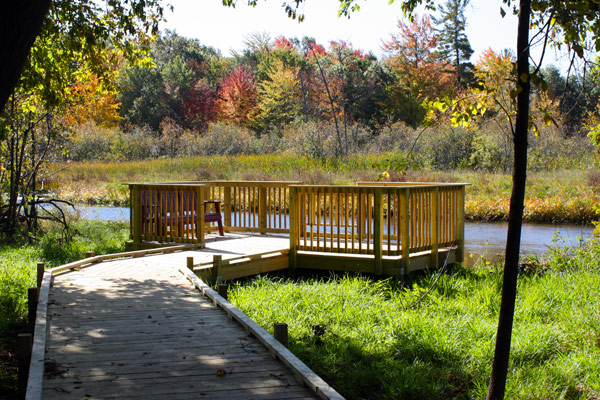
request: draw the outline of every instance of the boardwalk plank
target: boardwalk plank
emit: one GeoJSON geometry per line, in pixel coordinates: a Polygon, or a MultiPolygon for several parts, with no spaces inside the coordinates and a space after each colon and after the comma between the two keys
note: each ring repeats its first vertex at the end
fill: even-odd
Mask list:
{"type": "MultiPolygon", "coordinates": [[[[319,397],[297,382],[295,374],[272,356],[270,351],[211,301],[194,288],[176,268],[185,265],[187,254],[194,254],[195,262],[212,259],[209,253],[198,255],[199,251],[187,251],[177,254],[108,261],[55,276],[49,297],[46,357],[46,374],[43,384],[42,395],[44,399],[107,399],[111,398],[164,399],[314,399],[319,397]]],[[[231,257],[243,254],[235,252],[227,253],[225,243],[220,243],[224,253],[231,257]]]]}

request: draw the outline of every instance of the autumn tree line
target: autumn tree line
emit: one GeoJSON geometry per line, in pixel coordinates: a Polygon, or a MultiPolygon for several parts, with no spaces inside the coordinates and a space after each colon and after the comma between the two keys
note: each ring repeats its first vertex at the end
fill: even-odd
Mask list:
{"type": "MultiPolygon", "coordinates": [[[[511,163],[511,135],[504,111],[513,113],[510,93],[515,57],[511,52],[488,50],[475,60],[465,30],[464,1],[450,1],[439,10],[438,17],[418,16],[411,22],[398,21],[398,32],[382,40],[382,59],[342,41],[321,44],[309,37],[299,38],[271,37],[263,32],[245,35],[245,49],[228,57],[195,39],[184,38],[171,31],[164,32],[153,44],[148,58],[142,62],[121,62],[115,66],[114,91],[101,91],[93,75],[73,85],[72,92],[82,100],[66,112],[65,120],[71,134],[62,145],[73,160],[122,159],[209,154],[271,153],[285,150],[313,158],[339,157],[360,152],[404,152],[419,164],[445,169],[461,167],[490,170],[509,170],[511,163]],[[477,90],[493,95],[484,107],[485,117],[476,127],[451,128],[451,120],[432,109],[432,101],[447,96],[458,97],[477,90]]],[[[549,91],[535,95],[534,102],[544,134],[534,145],[532,164],[546,167],[558,149],[567,155],[588,150],[586,125],[596,107],[598,96],[593,74],[570,74],[567,80],[556,67],[543,69],[549,91]]]]}

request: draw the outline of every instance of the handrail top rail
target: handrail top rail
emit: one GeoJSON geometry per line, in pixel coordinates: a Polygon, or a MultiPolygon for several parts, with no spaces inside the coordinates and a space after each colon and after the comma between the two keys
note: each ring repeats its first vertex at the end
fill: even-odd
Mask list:
{"type": "Polygon", "coordinates": [[[179,182],[125,182],[121,185],[136,186],[179,186],[202,187],[210,187],[211,185],[204,182],[185,182],[187,183],[179,182]]]}
{"type": "Polygon", "coordinates": [[[421,187],[444,186],[469,186],[473,183],[459,182],[379,182],[365,181],[363,182],[357,182],[356,185],[359,186],[383,186],[396,187],[417,186],[421,187]]]}
{"type": "Polygon", "coordinates": [[[196,186],[211,187],[217,185],[255,185],[259,186],[292,185],[302,184],[302,181],[262,181],[224,180],[214,180],[212,181],[180,181],[158,182],[123,182],[122,185],[135,186],[145,186],[149,185],[162,186],[196,186]]]}
{"type": "Polygon", "coordinates": [[[467,186],[472,184],[468,183],[445,183],[410,185],[411,184],[381,185],[376,184],[370,185],[363,183],[360,184],[352,185],[292,185],[289,187],[298,188],[310,188],[339,189],[351,189],[355,190],[360,189],[397,189],[420,188],[429,188],[452,187],[462,187],[467,186]]]}

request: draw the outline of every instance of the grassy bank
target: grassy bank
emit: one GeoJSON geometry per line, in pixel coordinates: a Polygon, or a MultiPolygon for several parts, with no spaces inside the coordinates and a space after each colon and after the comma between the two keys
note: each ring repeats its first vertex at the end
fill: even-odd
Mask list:
{"type": "Polygon", "coordinates": [[[72,227],[75,234],[72,241],[65,241],[62,231],[50,227],[47,233],[38,243],[34,245],[23,242],[14,244],[0,244],[0,399],[16,399],[16,377],[15,342],[17,333],[25,331],[27,318],[27,288],[36,285],[36,263],[42,261],[50,268],[83,258],[86,251],[92,250],[99,254],[113,253],[124,250],[124,245],[129,233],[129,226],[123,223],[109,223],[81,221],[73,223],[72,227]]]}
{"type": "MultiPolygon", "coordinates": [[[[321,161],[286,155],[263,155],[259,156],[226,156],[194,157],[126,162],[93,163],[89,162],[57,164],[50,166],[55,173],[46,187],[57,192],[62,198],[76,202],[95,204],[126,205],[128,200],[128,188],[122,182],[149,182],[191,180],[297,180],[310,184],[349,184],[359,181],[374,181],[390,161],[390,157],[382,156],[352,157],[342,160],[321,161]]],[[[591,170],[559,170],[529,173],[525,204],[525,220],[531,222],[565,222],[584,223],[597,219],[593,207],[600,202],[600,174],[591,170]]],[[[511,185],[511,175],[494,173],[458,171],[407,170],[405,174],[390,172],[390,179],[400,181],[468,182],[465,210],[467,219],[474,220],[494,221],[507,219],[511,185]]]]}
{"type": "MultiPolygon", "coordinates": [[[[390,281],[376,281],[366,277],[341,277],[297,282],[262,278],[235,287],[230,296],[232,302],[270,332],[274,322],[288,322],[291,350],[346,397],[354,399],[484,399],[492,361],[502,278],[501,267],[482,267],[472,268],[459,267],[441,277],[430,293],[426,293],[436,278],[431,275],[415,277],[404,288],[390,281]]],[[[600,249],[596,243],[588,243],[579,248],[555,251],[534,270],[520,277],[509,377],[506,399],[597,399],[600,395],[600,268],[600,249]]]]}

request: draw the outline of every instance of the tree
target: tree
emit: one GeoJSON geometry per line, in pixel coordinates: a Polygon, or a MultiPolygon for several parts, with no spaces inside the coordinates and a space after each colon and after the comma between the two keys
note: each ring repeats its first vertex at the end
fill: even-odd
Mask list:
{"type": "Polygon", "coordinates": [[[256,117],[257,95],[258,93],[253,73],[247,70],[244,67],[240,66],[223,79],[219,92],[219,99],[217,104],[219,119],[235,124],[246,127],[252,126],[256,117]]]}
{"type": "Polygon", "coordinates": [[[438,37],[432,26],[430,17],[426,16],[420,17],[416,16],[412,22],[406,23],[400,20],[398,22],[399,33],[392,35],[389,41],[383,43],[383,49],[387,54],[387,63],[396,76],[395,82],[389,88],[394,119],[399,119],[408,124],[415,127],[421,123],[426,113],[421,104],[449,93],[452,89],[454,82],[454,74],[449,63],[445,61],[437,51],[437,43],[438,37]]]}
{"type": "Polygon", "coordinates": [[[463,86],[471,82],[473,78],[472,71],[473,66],[469,61],[473,52],[466,34],[466,19],[464,15],[465,9],[471,0],[447,0],[445,4],[439,7],[440,17],[434,19],[435,25],[441,26],[436,30],[439,34],[438,41],[438,48],[440,53],[454,66],[457,84],[463,86]]]}
{"type": "Polygon", "coordinates": [[[217,91],[213,88],[203,79],[198,79],[192,86],[185,95],[183,103],[184,117],[185,125],[189,127],[197,129],[201,131],[205,130],[208,124],[216,119],[217,109],[217,91]]]}
{"type": "MultiPolygon", "coordinates": [[[[73,92],[78,76],[89,74],[97,77],[100,87],[110,87],[113,74],[113,66],[121,55],[133,61],[140,56],[140,52],[148,47],[162,14],[162,8],[158,1],[135,0],[124,3],[114,0],[98,5],[94,0],[82,0],[75,2],[68,0],[57,0],[52,2],[38,1],[19,2],[7,7],[8,11],[2,14],[2,28],[7,34],[0,48],[0,54],[6,56],[0,80],[0,106],[4,108],[0,114],[0,148],[3,152],[0,179],[0,190],[7,195],[8,201],[0,203],[0,224],[3,231],[11,240],[22,222],[26,222],[27,233],[36,229],[38,219],[45,218],[37,213],[38,206],[51,204],[56,206],[58,202],[53,199],[43,198],[37,188],[44,161],[54,139],[61,131],[56,117],[64,114],[67,108],[74,105],[73,92]],[[20,72],[18,83],[13,77],[20,72]],[[4,109],[8,97],[10,106],[4,109]],[[14,19],[4,21],[5,16],[14,19]],[[22,34],[23,38],[12,36],[22,34]],[[48,18],[43,18],[47,12],[48,18]]],[[[55,219],[65,222],[60,209],[55,219]]]]}
{"type": "Polygon", "coordinates": [[[267,79],[261,83],[259,92],[258,113],[257,118],[262,130],[280,130],[287,124],[293,121],[301,113],[300,92],[300,88],[298,80],[298,72],[296,68],[287,68],[282,61],[278,61],[274,68],[270,72],[267,79]]]}
{"type": "Polygon", "coordinates": [[[154,131],[158,131],[159,125],[164,118],[172,115],[169,99],[165,90],[163,79],[159,70],[153,66],[133,65],[125,68],[120,75],[118,84],[119,88],[119,100],[121,104],[120,112],[124,122],[133,125],[146,125],[154,131]]]}

